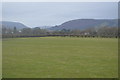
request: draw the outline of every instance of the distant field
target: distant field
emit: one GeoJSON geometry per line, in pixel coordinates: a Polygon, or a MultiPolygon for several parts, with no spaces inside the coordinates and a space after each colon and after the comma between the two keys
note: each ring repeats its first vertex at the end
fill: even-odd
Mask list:
{"type": "Polygon", "coordinates": [[[39,38],[19,38],[7,39],[3,39],[3,77],[6,78],[114,78],[118,77],[118,60],[117,62],[118,56],[118,40],[114,38],[89,38],[61,37],[41,37],[39,38]]]}

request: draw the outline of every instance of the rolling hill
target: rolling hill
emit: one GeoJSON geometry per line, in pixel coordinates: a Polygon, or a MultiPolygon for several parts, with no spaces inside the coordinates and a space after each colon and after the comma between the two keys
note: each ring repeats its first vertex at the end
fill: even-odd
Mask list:
{"type": "Polygon", "coordinates": [[[93,27],[99,27],[106,26],[113,27],[117,27],[118,25],[117,19],[78,19],[74,20],[71,20],[63,23],[63,24],[49,28],[49,30],[57,30],[68,29],[73,30],[78,29],[82,30],[93,27]]]}
{"type": "Polygon", "coordinates": [[[27,26],[21,23],[17,22],[5,21],[0,21],[0,26],[1,24],[3,28],[4,27],[12,29],[15,27],[19,30],[25,28],[29,28],[27,26]]]}

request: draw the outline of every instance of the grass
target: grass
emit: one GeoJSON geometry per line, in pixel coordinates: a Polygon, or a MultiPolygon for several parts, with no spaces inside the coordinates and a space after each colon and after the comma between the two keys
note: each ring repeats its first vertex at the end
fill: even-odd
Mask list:
{"type": "Polygon", "coordinates": [[[2,77],[2,39],[0,37],[0,80],[2,77]]]}
{"type": "Polygon", "coordinates": [[[19,38],[7,39],[3,40],[3,75],[1,75],[5,78],[117,78],[118,76],[118,40],[114,38],[89,38],[61,37],[41,37],[39,38],[19,38]]]}

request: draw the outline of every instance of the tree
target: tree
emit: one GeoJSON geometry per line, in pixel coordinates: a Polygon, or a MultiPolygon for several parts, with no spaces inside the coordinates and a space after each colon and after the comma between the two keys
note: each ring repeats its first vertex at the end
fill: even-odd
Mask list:
{"type": "Polygon", "coordinates": [[[14,27],[13,32],[15,35],[17,33],[17,29],[18,28],[14,27]]]}
{"type": "Polygon", "coordinates": [[[117,37],[118,35],[118,28],[116,27],[102,27],[98,29],[98,36],[103,37],[117,37]]]}
{"type": "Polygon", "coordinates": [[[85,30],[84,31],[89,34],[87,35],[93,37],[97,36],[97,31],[94,27],[90,27],[92,28],[89,28],[85,30]]]}
{"type": "Polygon", "coordinates": [[[32,29],[30,28],[23,28],[21,31],[21,35],[24,36],[32,36],[32,29]]]}

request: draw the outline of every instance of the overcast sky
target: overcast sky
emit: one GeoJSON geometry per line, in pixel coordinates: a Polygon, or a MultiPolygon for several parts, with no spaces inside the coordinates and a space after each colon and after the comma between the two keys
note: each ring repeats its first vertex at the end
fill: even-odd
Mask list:
{"type": "Polygon", "coordinates": [[[52,26],[62,24],[63,22],[75,19],[117,19],[118,17],[118,3],[116,2],[4,2],[2,5],[2,19],[5,21],[15,21],[23,23],[28,26],[30,27],[45,26],[52,26]]]}

